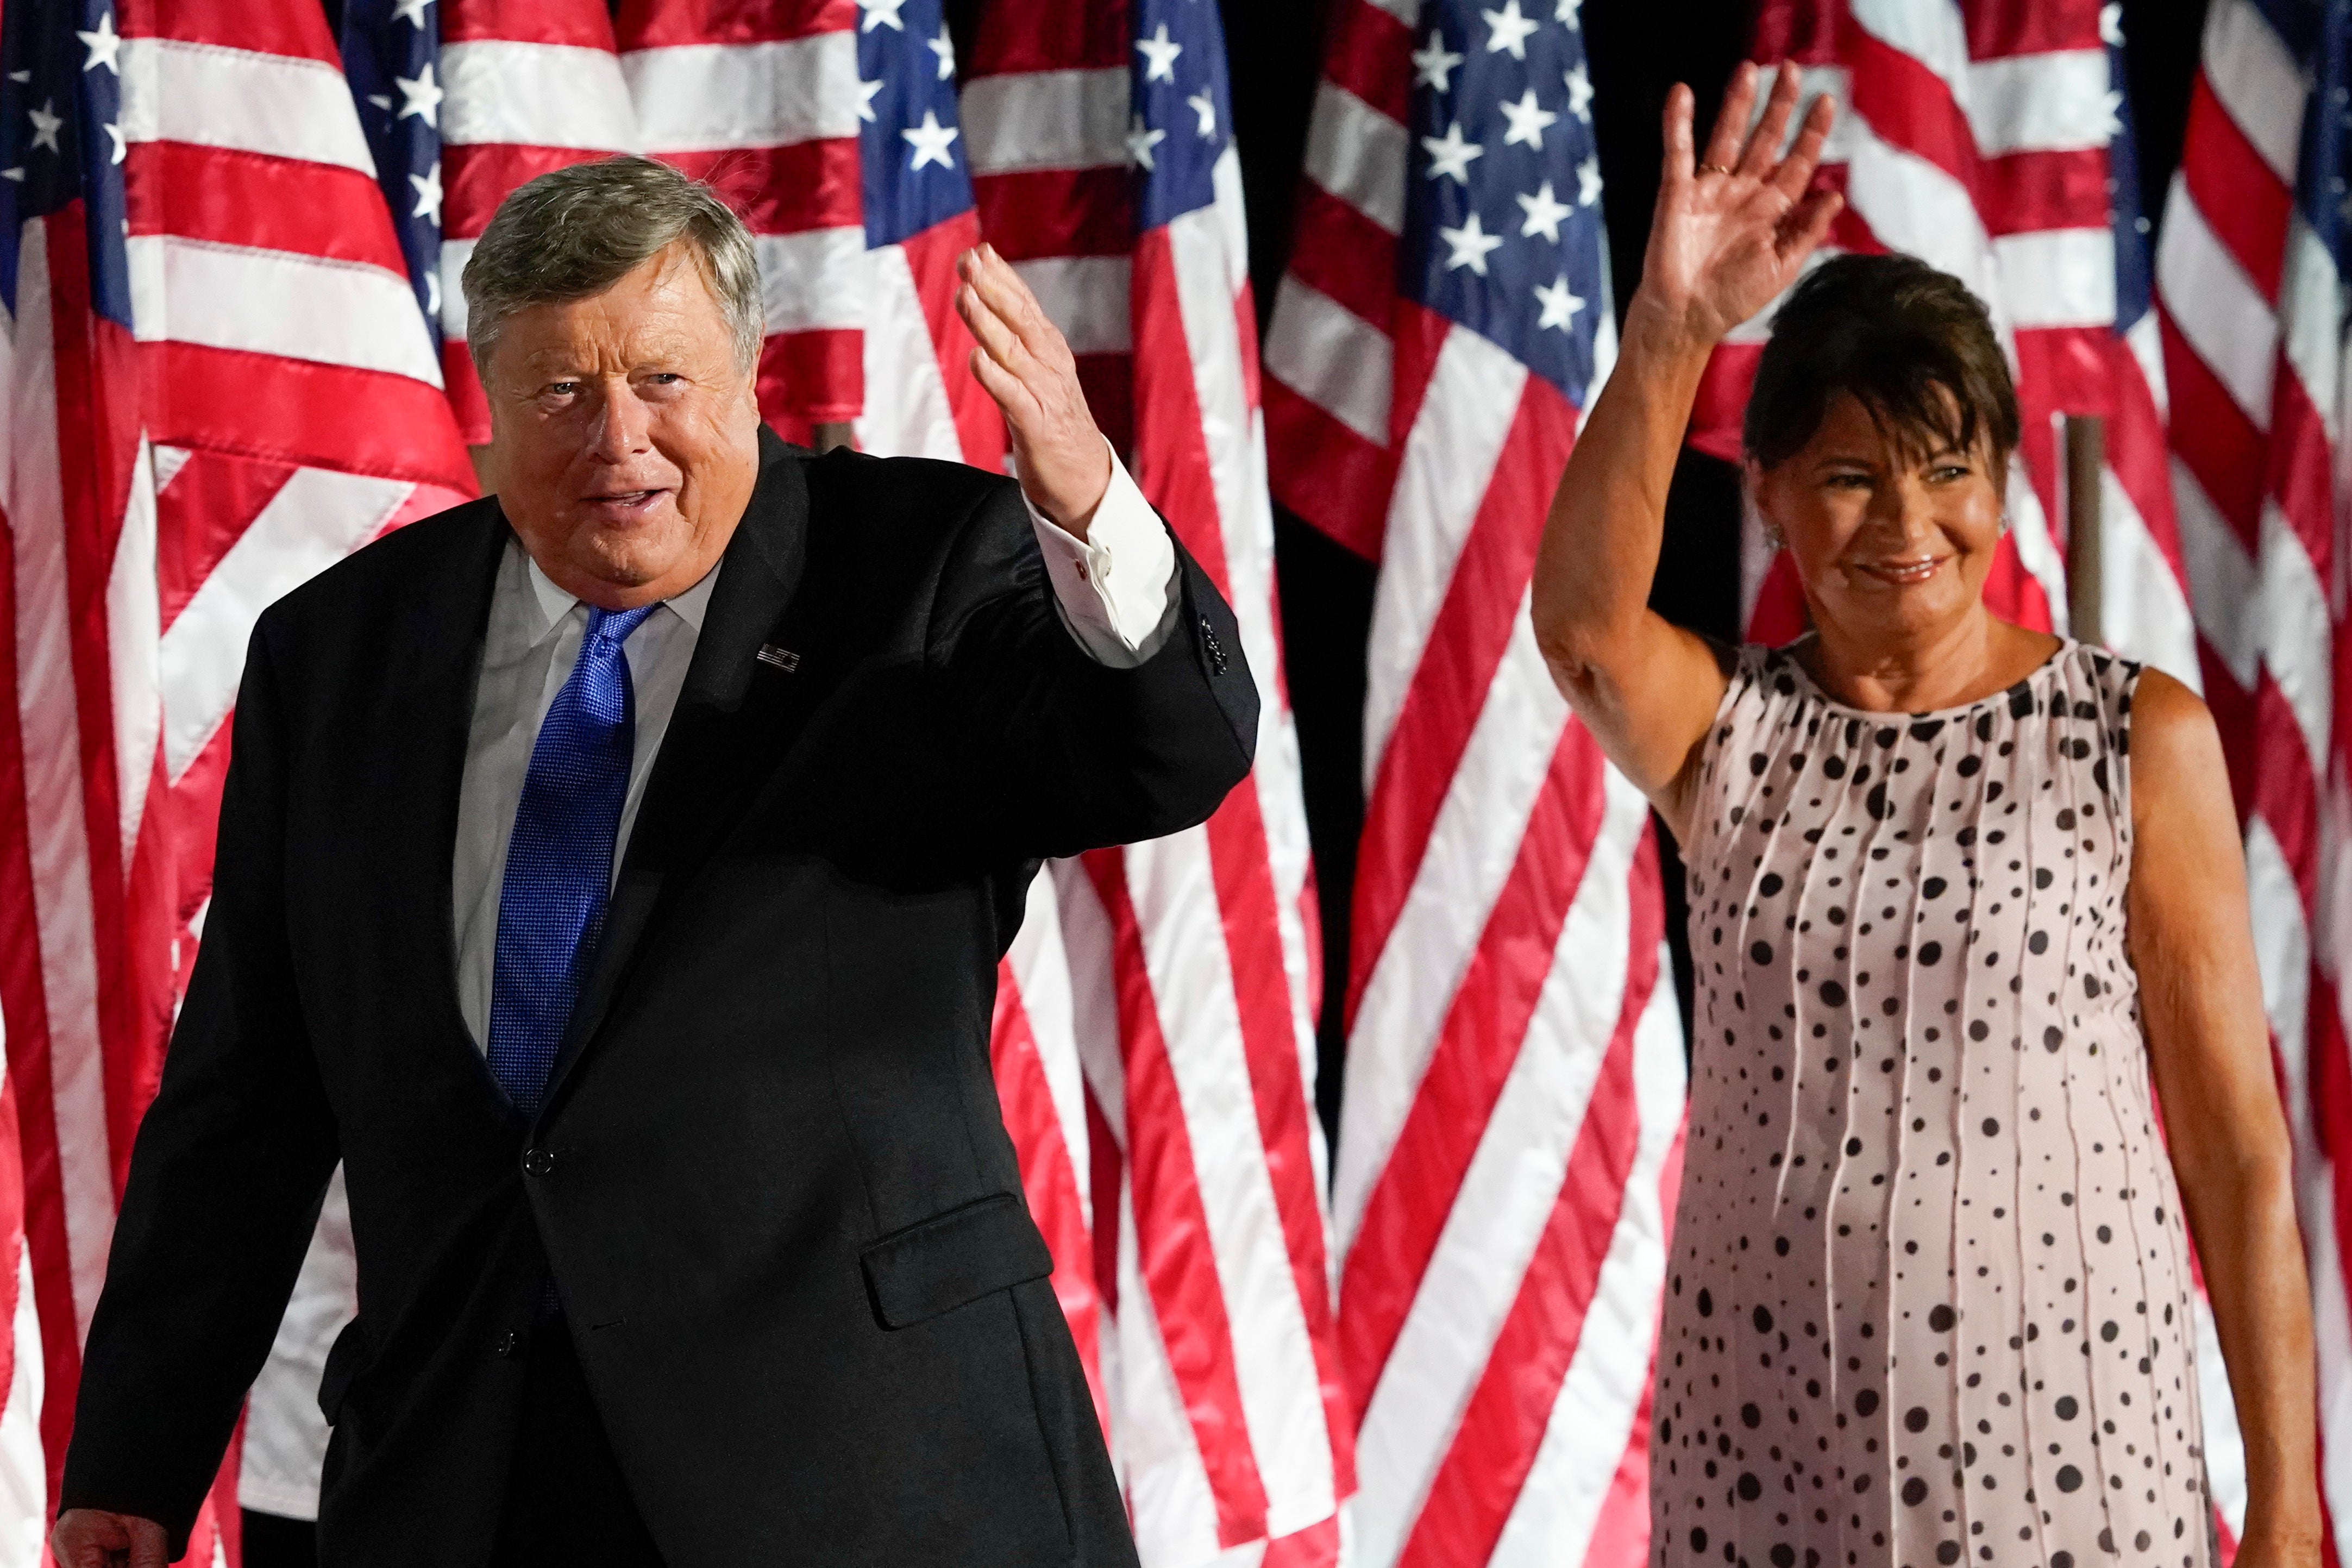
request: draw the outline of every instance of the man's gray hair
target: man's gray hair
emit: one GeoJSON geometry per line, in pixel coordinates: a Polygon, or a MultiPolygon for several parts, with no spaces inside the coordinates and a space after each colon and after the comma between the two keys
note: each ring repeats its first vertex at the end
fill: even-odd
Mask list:
{"type": "Polygon", "coordinates": [[[478,371],[486,369],[506,320],[520,308],[594,297],[681,238],[688,244],[732,332],[738,363],[747,375],[755,371],[766,330],[755,251],[744,223],[706,185],[652,158],[625,155],[562,168],[531,180],[509,195],[485,228],[462,272],[469,349],[478,371]]]}

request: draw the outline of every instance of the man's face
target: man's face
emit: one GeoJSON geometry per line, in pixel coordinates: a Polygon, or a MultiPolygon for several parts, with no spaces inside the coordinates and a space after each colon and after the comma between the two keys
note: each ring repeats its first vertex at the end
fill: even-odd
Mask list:
{"type": "Polygon", "coordinates": [[[697,583],[719,559],[748,502],[757,479],[759,416],[751,381],[737,362],[732,333],[689,246],[679,241],[592,298],[526,307],[507,319],[486,367],[499,500],[504,513],[541,570],[562,589],[603,609],[625,609],[667,598],[697,583]]]}

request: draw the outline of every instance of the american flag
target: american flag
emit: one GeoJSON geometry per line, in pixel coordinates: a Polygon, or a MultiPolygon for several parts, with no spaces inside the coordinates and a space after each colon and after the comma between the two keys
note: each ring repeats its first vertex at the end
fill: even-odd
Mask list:
{"type": "Polygon", "coordinates": [[[864,329],[867,268],[861,145],[865,112],[881,113],[861,86],[861,36],[904,21],[905,0],[623,0],[615,26],[643,150],[714,184],[751,228],[761,265],[769,332],[757,375],[761,406],[769,422],[788,438],[814,445],[817,426],[854,421],[864,409],[864,329]]]}
{"type": "Polygon", "coordinates": [[[1312,523],[1380,562],[1368,659],[1366,818],[1352,910],[1348,1063],[1334,1205],[1342,1253],[1339,1323],[1349,1405],[1359,1425],[1355,1550],[1364,1564],[1633,1564],[1646,1552],[1650,1363],[1680,1147],[1685,1071],[1675,991],[1664,975],[1662,890],[1649,809],[1559,698],[1532,637],[1527,594],[1547,505],[1615,346],[1579,0],[1449,0],[1423,6],[1339,0],[1312,130],[1296,248],[1266,346],[1279,495],[1312,523]]]}
{"type": "MultiPolygon", "coordinates": [[[[2159,453],[2163,380],[2147,317],[2144,242],[2137,229],[2121,66],[2120,5],[2097,0],[1765,0],[1759,9],[1752,58],[1804,66],[1806,92],[1834,97],[1841,112],[1818,179],[1848,197],[1821,258],[1844,250],[1912,253],[1960,278],[1989,304],[2011,359],[2025,430],[2008,494],[2011,534],[1985,592],[1996,612],[2033,627],[2064,626],[2068,611],[2061,531],[2064,462],[2057,422],[2064,414],[2105,417],[2107,451],[2102,482],[2105,606],[2112,606],[2112,646],[2194,682],[2184,578],[2159,453]]],[[[1694,422],[1693,445],[1731,461],[1739,458],[1738,421],[1773,311],[1768,308],[1718,349],[1694,422]]],[[[1801,601],[1786,562],[1750,574],[1751,635],[1777,643],[1802,629],[1801,601]]]]}
{"type": "Polygon", "coordinates": [[[2347,307],[2346,188],[2352,45],[2342,7],[2212,0],[2179,168],[2166,205],[2155,273],[2171,403],[2172,473],[2207,700],[2220,726],[2241,817],[2265,1005],[2297,1151],[2300,1206],[2311,1265],[2319,1357],[2322,1489],[2339,1559],[2352,1542],[2352,1312],[2347,1302],[2351,1170],[2340,1147],[2352,1121],[2345,1008],[2346,915],[2352,908],[2347,737],[2340,705],[2352,689],[2336,673],[2352,645],[2344,626],[2340,429],[2346,408],[2341,334],[2347,307]]]}
{"type": "Polygon", "coordinates": [[[1018,269],[1071,342],[1091,404],[1151,500],[1234,604],[1264,701],[1256,772],[1202,828],[1054,866],[1037,883],[997,1020],[999,1085],[1083,1349],[1091,1342],[1108,1433],[1146,1564],[1330,1563],[1339,1549],[1339,1508],[1353,1489],[1350,1445],[1330,1317],[1321,1137],[1312,1111],[1315,919],[1294,731],[1283,690],[1246,246],[1222,38],[1215,9],[1193,0],[1001,0],[982,14],[961,109],[984,233],[1018,269]],[[1019,1089],[1042,1079],[1053,1089],[1049,1110],[1019,1089]]]}
{"type": "MultiPolygon", "coordinates": [[[[21,1130],[26,1246],[47,1388],[40,1432],[53,1470],[68,1433],[82,1333],[97,1296],[132,1131],[152,1091],[178,985],[201,932],[230,713],[250,626],[263,605],[378,533],[467,498],[474,484],[363,134],[320,9],[304,0],[78,0],[5,11],[0,132],[0,196],[17,243],[5,251],[10,397],[6,478],[10,678],[17,722],[0,733],[0,795],[14,828],[0,835],[0,981],[21,1130]]],[[[192,1549],[202,1561],[235,1548],[233,1479],[192,1549]]]]}
{"type": "Polygon", "coordinates": [[[342,58],[413,287],[438,351],[449,397],[465,440],[478,445],[489,441],[488,411],[467,347],[466,305],[459,279],[475,241],[506,195],[530,178],[558,167],[635,148],[635,116],[616,59],[611,22],[603,0],[348,0],[343,15],[342,58]]]}

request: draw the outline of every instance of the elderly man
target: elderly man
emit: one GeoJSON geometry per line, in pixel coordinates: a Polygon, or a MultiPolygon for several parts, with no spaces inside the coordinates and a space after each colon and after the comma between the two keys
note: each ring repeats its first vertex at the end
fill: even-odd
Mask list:
{"type": "Polygon", "coordinates": [[[1066,347],[1009,268],[986,248],[962,258],[959,306],[981,345],[971,368],[1006,413],[1020,484],[955,465],[796,450],[761,426],[751,384],[763,323],[750,237],[709,192],[656,163],[624,158],[543,175],[508,199],[466,268],[472,348],[492,402],[499,495],[404,529],[317,578],[260,617],[241,690],[206,938],[157,1098],[140,1134],[87,1358],[53,1549],[65,1568],[159,1567],[182,1546],[278,1320],[331,1168],[346,1169],[362,1310],[331,1353],[319,1399],[333,1425],[320,1508],[320,1559],[335,1566],[1131,1564],[1121,1500],[995,1103],[987,1052],[995,971],[1039,858],[1164,834],[1203,819],[1249,767],[1257,706],[1227,605],[1143,502],[1089,418],[1066,347]]]}

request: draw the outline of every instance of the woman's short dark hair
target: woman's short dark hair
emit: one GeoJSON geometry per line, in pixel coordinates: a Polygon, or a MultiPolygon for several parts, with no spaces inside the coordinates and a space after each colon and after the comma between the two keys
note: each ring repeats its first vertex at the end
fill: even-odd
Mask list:
{"type": "Polygon", "coordinates": [[[1914,458],[1941,449],[1972,451],[1982,435],[1997,465],[2005,465],[2020,438],[2021,420],[2010,370],[1987,308],[1960,280],[1909,256],[1847,254],[1821,264],[1793,289],[1780,309],[1758,368],[1744,419],[1743,442],[1748,458],[1768,468],[1786,460],[1812,438],[1831,402],[1841,393],[1855,396],[1900,450],[1914,458]]]}

